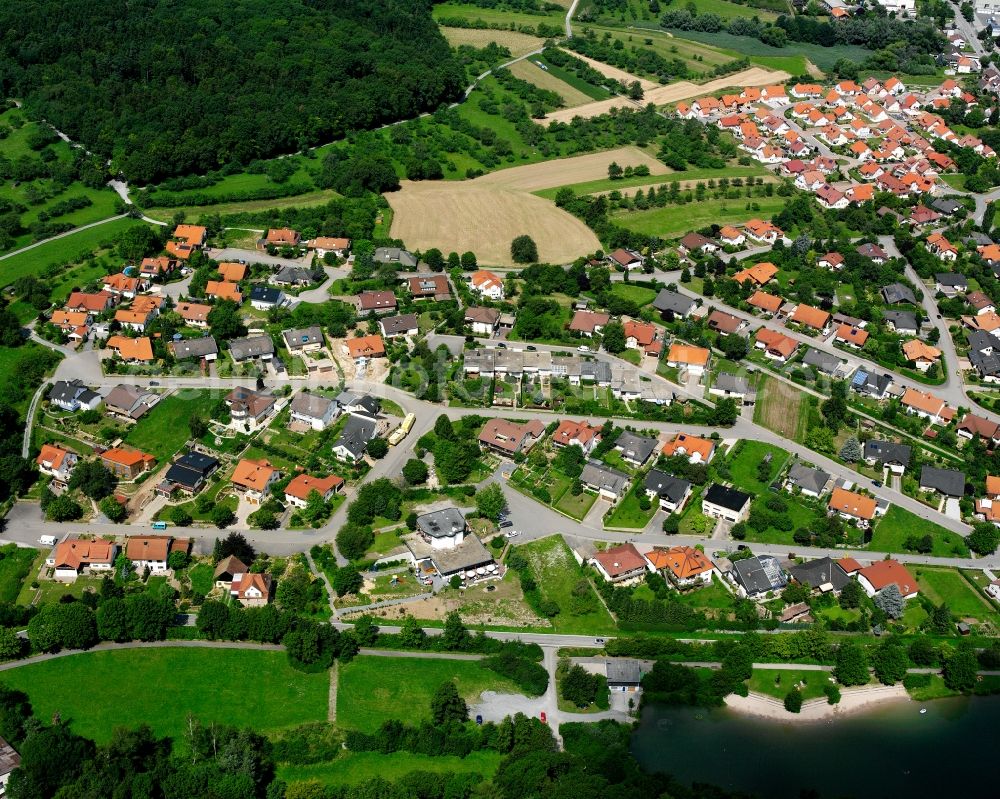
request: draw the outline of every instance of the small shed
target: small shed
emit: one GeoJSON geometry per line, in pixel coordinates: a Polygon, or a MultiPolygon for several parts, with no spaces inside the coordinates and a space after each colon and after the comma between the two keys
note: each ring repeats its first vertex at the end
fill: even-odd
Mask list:
{"type": "Polygon", "coordinates": [[[969,635],[971,633],[971,629],[970,625],[965,622],[957,622],[957,630],[960,635],[965,636],[969,635]]]}

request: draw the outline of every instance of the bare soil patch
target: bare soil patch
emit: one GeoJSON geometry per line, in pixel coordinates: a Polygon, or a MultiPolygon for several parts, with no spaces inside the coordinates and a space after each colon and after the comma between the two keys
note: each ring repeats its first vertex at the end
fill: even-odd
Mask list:
{"type": "Polygon", "coordinates": [[[513,57],[517,57],[538,49],[542,47],[544,40],[538,37],[514,31],[458,28],[441,26],[440,30],[452,47],[468,45],[478,48],[486,47],[489,43],[494,42],[509,49],[513,57]]]}
{"type": "Polygon", "coordinates": [[[577,106],[590,103],[593,99],[576,88],[539,67],[529,59],[512,64],[509,69],[514,76],[527,81],[542,89],[555,92],[562,98],[567,107],[577,106]]]}

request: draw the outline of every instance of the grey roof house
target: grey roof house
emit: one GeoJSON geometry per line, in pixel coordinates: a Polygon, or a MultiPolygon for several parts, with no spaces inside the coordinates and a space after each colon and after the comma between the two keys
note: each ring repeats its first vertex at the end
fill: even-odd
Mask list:
{"type": "Polygon", "coordinates": [[[834,355],[814,348],[808,348],[803,359],[805,365],[814,367],[823,373],[832,375],[841,367],[841,359],[834,355]]]}
{"type": "Polygon", "coordinates": [[[965,474],[956,470],[942,469],[926,465],[921,468],[920,481],[920,489],[926,491],[935,491],[949,497],[962,497],[965,492],[965,474]]]}
{"type": "Polygon", "coordinates": [[[229,352],[234,361],[240,362],[245,360],[258,359],[269,360],[275,355],[275,348],[271,337],[267,335],[258,336],[233,340],[229,342],[229,352]]]}
{"type": "Polygon", "coordinates": [[[794,581],[803,585],[807,585],[825,592],[831,590],[838,593],[851,579],[841,566],[835,561],[828,557],[823,557],[792,566],[788,570],[789,574],[794,581]]]}
{"type": "Polygon", "coordinates": [[[626,462],[640,466],[646,463],[655,450],[658,443],[657,439],[632,433],[628,431],[622,431],[616,440],[614,448],[626,462]]]}
{"type": "Polygon", "coordinates": [[[355,461],[359,460],[364,454],[370,441],[374,438],[377,428],[377,421],[370,416],[359,414],[350,414],[340,435],[333,447],[334,454],[346,460],[355,461]]]}
{"type": "Polygon", "coordinates": [[[415,269],[418,265],[418,261],[416,257],[408,251],[398,248],[389,248],[384,247],[376,249],[372,260],[379,264],[390,264],[409,269],[415,269]]]}
{"type": "Polygon", "coordinates": [[[774,591],[779,591],[787,585],[787,579],[777,559],[768,555],[760,555],[733,562],[732,576],[745,595],[750,598],[757,598],[774,591]]]}
{"type": "Polygon", "coordinates": [[[404,314],[390,317],[383,317],[379,322],[382,334],[386,338],[390,338],[402,335],[415,335],[418,331],[418,318],[416,314],[404,314]]]}
{"type": "Polygon", "coordinates": [[[631,477],[619,471],[595,462],[589,462],[584,467],[580,477],[581,482],[586,486],[597,491],[603,496],[616,500],[623,496],[628,490],[631,477]]]}
{"type": "Polygon", "coordinates": [[[683,502],[690,490],[692,484],[688,481],[665,473],[657,469],[651,469],[647,474],[643,484],[647,493],[659,499],[662,507],[666,510],[675,511],[683,502]]]}
{"type": "Polygon", "coordinates": [[[679,293],[663,288],[652,302],[653,307],[662,313],[668,311],[685,318],[691,311],[695,305],[695,300],[679,293]]]}
{"type": "Polygon", "coordinates": [[[881,293],[886,303],[891,305],[905,303],[916,305],[917,301],[913,292],[908,286],[897,282],[885,286],[881,289],[881,293]]]}
{"type": "Polygon", "coordinates": [[[97,407],[101,401],[100,395],[90,389],[78,379],[68,381],[56,381],[48,393],[47,398],[51,403],[64,410],[71,411],[76,411],[82,408],[93,409],[97,407]]]}
{"type": "Polygon", "coordinates": [[[885,323],[897,333],[904,334],[916,335],[919,329],[919,325],[915,313],[909,311],[889,310],[883,311],[883,316],[885,323]]]}
{"type": "Polygon", "coordinates": [[[877,463],[893,468],[900,473],[908,466],[911,455],[911,447],[908,445],[889,441],[870,439],[864,445],[864,459],[870,463],[877,463]]]}
{"type": "Polygon", "coordinates": [[[621,658],[608,658],[606,662],[606,675],[608,688],[623,690],[636,687],[640,684],[642,676],[641,666],[637,660],[621,658]]]}
{"type": "Polygon", "coordinates": [[[219,351],[218,345],[213,336],[205,336],[198,338],[177,340],[170,343],[169,347],[176,360],[197,359],[215,360],[219,351]]]}
{"type": "Polygon", "coordinates": [[[819,469],[812,468],[796,462],[789,470],[786,480],[786,485],[800,489],[806,495],[817,497],[823,493],[830,479],[831,475],[819,469]]]}

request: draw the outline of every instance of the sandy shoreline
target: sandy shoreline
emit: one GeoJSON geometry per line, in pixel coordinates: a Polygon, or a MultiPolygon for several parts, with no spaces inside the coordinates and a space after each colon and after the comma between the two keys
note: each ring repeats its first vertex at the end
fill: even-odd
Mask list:
{"type": "Polygon", "coordinates": [[[902,685],[885,686],[884,685],[842,689],[841,701],[836,705],[829,705],[825,697],[806,701],[799,714],[790,713],[785,709],[782,701],[768,696],[751,692],[747,697],[732,695],[728,696],[725,701],[727,707],[740,714],[784,722],[810,722],[823,721],[856,713],[893,702],[910,701],[910,697],[902,685]]]}

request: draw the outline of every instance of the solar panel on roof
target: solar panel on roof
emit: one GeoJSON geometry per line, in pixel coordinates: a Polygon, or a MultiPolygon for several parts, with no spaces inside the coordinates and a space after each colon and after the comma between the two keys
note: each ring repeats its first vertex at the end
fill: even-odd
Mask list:
{"type": "Polygon", "coordinates": [[[852,380],[852,386],[861,386],[868,380],[868,373],[862,370],[858,370],[852,380]]]}

